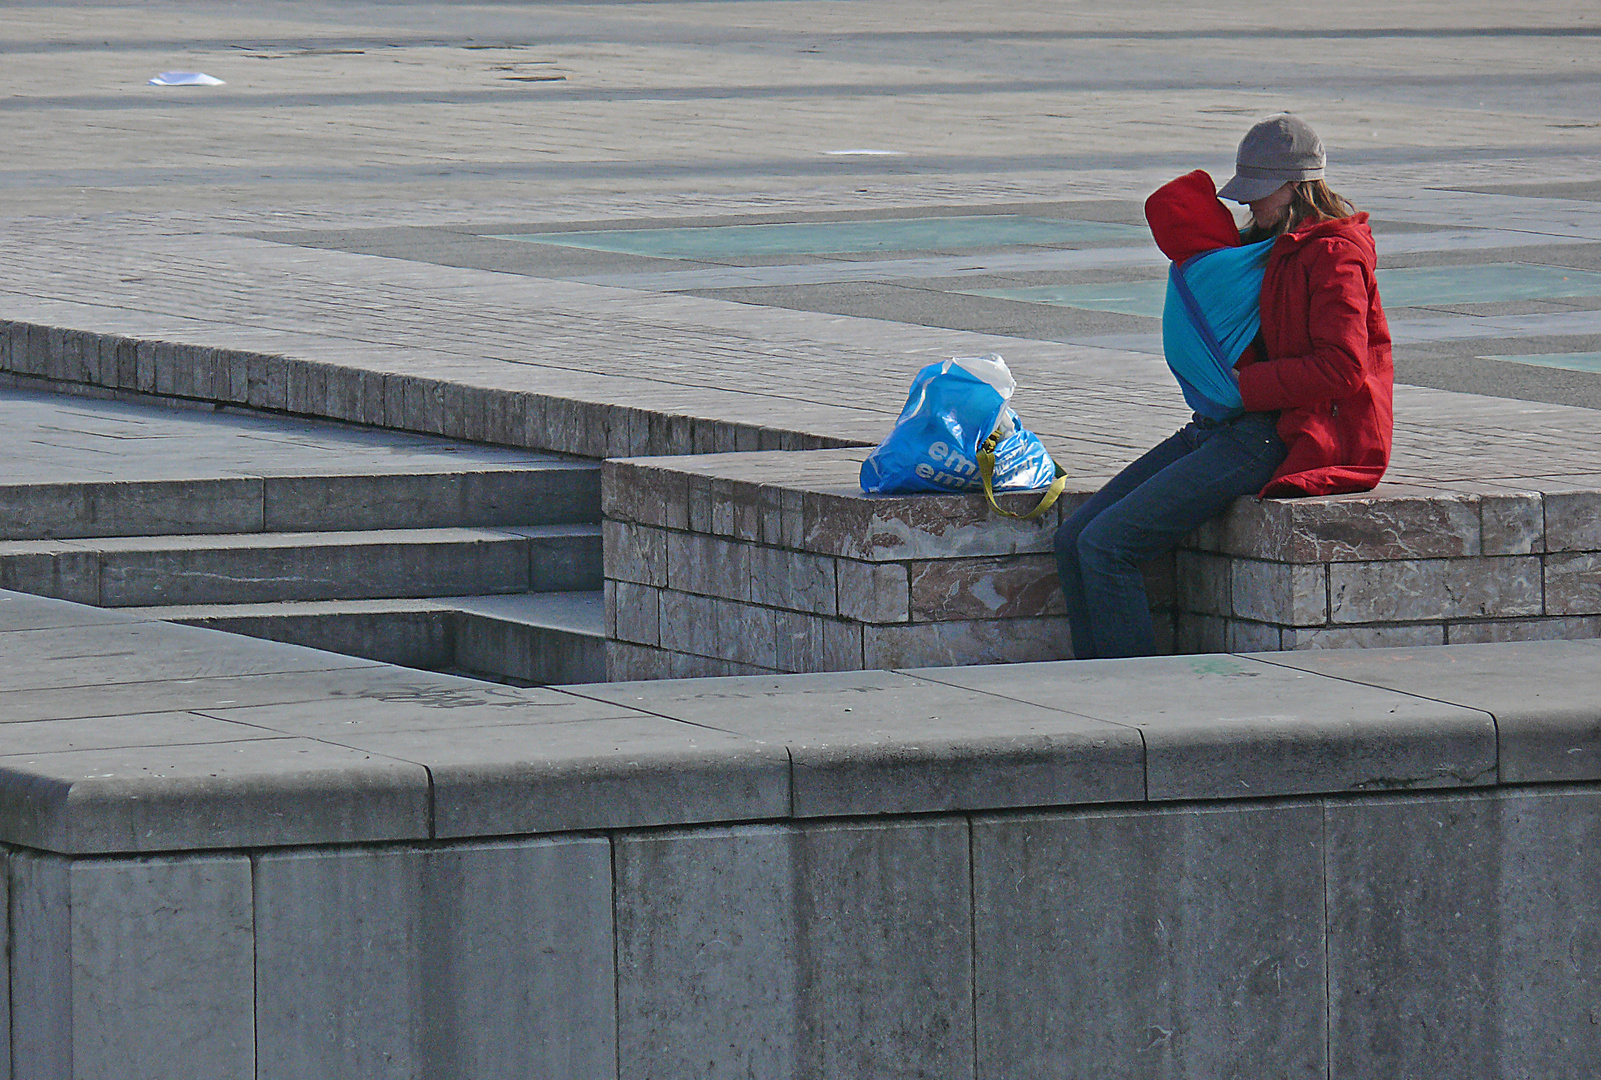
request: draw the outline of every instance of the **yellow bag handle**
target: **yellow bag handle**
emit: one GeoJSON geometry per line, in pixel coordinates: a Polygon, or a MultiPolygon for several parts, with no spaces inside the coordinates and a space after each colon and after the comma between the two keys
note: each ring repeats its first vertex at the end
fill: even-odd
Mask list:
{"type": "Polygon", "coordinates": [[[1043,514],[1057,501],[1065,489],[1066,478],[1064,470],[1054,462],[1055,478],[1034,509],[1024,514],[1017,514],[999,507],[994,498],[993,478],[995,465],[995,450],[1001,438],[1002,432],[998,427],[978,449],[977,458],[985,496],[990,506],[999,514],[1020,520],[1031,520],[1043,514]]]}

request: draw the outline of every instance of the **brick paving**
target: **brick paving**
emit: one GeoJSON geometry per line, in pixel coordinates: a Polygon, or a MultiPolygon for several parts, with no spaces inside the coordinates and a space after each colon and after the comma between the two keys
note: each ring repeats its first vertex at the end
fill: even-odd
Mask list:
{"type": "MultiPolygon", "coordinates": [[[[1174,172],[1199,165],[1225,176],[1237,134],[1255,117],[1289,105],[1313,120],[1328,139],[1336,182],[1376,216],[1387,265],[1529,262],[1585,269],[1601,258],[1601,129],[1595,125],[1596,30],[1571,3],[1522,8],[1514,27],[1498,5],[1347,5],[1334,27],[1316,5],[1279,6],[1271,16],[1183,12],[1147,2],[1092,14],[1005,6],[799,3],[725,5],[418,7],[257,5],[248,19],[189,4],[156,11],[67,7],[7,12],[4,27],[9,210],[0,242],[0,318],[188,344],[247,349],[354,367],[871,442],[898,408],[911,371],[934,357],[994,350],[1008,357],[1022,384],[1017,407],[1080,478],[1101,476],[1184,419],[1177,392],[1138,326],[1115,333],[1079,312],[1055,338],[956,329],[890,303],[878,318],[809,309],[834,301],[749,295],[744,303],[673,288],[659,279],[676,264],[566,266],[529,274],[362,253],[384,229],[433,229],[463,244],[477,236],[579,223],[687,224],[1050,207],[1058,218],[1138,222],[1138,197],[1174,172]],[[145,87],[145,77],[178,66],[226,78],[217,89],[145,87]]],[[[1446,372],[1475,371],[1479,388],[1535,380],[1510,398],[1401,387],[1392,482],[1442,484],[1601,473],[1601,413],[1581,407],[1596,380],[1480,359],[1492,352],[1588,352],[1601,337],[1601,312],[1582,299],[1395,312],[1398,341],[1446,372]]],[[[980,267],[1027,284],[1087,267],[1159,274],[1152,248],[1100,244],[972,252],[980,267]]],[[[931,274],[925,308],[985,313],[951,291],[968,253],[917,252],[878,261],[865,283],[931,274]]],[[[823,274],[876,258],[846,255],[688,263],[754,275],[823,274]]]]}

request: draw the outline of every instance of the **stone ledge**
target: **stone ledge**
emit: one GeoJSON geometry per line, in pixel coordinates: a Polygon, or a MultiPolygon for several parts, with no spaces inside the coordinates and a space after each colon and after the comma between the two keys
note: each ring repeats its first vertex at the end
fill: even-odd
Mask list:
{"type": "Polygon", "coordinates": [[[0,678],[0,726],[23,753],[0,757],[0,843],[72,854],[362,843],[830,817],[1493,786],[1497,784],[1601,779],[1601,642],[1548,642],[1243,657],[1195,657],[631,683],[521,690],[375,664],[340,663],[326,653],[101,612],[88,627],[70,626],[74,605],[0,593],[0,636],[13,640],[48,635],[52,648],[34,647],[28,670],[0,678]],[[87,642],[117,694],[79,693],[87,642]],[[57,629],[33,630],[45,608],[62,613],[57,629]]]}
{"type": "MultiPolygon", "coordinates": [[[[546,393],[487,383],[517,381],[516,373],[462,372],[462,380],[439,374],[460,366],[460,357],[411,355],[412,350],[389,350],[384,370],[240,348],[201,346],[114,333],[80,330],[15,320],[0,320],[0,373],[5,385],[140,400],[156,399],[205,406],[226,405],[595,458],[660,454],[710,454],[741,451],[810,449],[854,444],[852,440],[813,433],[778,423],[763,424],[633,406],[578,392],[546,393]]],[[[290,341],[312,353],[338,353],[326,343],[290,341]]],[[[360,359],[369,363],[380,349],[368,347],[360,359]]]]}
{"type": "MultiPolygon", "coordinates": [[[[753,671],[808,671],[1052,660],[1071,655],[1051,551],[1055,525],[1103,483],[1102,477],[1072,478],[1059,504],[1033,523],[1000,518],[976,495],[869,496],[859,490],[856,474],[866,449],[611,460],[602,469],[613,678],[678,677],[753,671]],[[787,650],[782,643],[798,634],[809,644],[787,650]]],[[[1291,500],[1239,499],[1226,515],[1196,531],[1176,552],[1147,566],[1146,584],[1161,647],[1178,652],[1243,652],[1597,636],[1601,631],[1601,551],[1585,508],[1601,511],[1601,494],[1571,477],[1525,492],[1388,484],[1363,494],[1291,500]]],[[[1032,508],[1037,496],[1013,493],[1000,501],[1015,512],[1032,508]]]]}

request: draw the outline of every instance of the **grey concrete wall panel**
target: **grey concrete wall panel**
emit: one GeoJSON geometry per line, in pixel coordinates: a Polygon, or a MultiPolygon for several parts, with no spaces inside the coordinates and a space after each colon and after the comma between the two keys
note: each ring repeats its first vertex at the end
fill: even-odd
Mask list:
{"type": "Polygon", "coordinates": [[[144,1080],[254,1080],[254,988],[251,873],[245,857],[127,860],[71,860],[28,853],[12,854],[12,1062],[17,1080],[76,1080],[93,1077],[144,1080]]]}
{"type": "Polygon", "coordinates": [[[787,676],[689,680],[581,687],[572,691],[689,722],[734,731],[765,744],[786,747],[794,764],[794,814],[801,816],[924,812],[1144,799],[1144,755],[1138,732],[1128,727],[889,672],[844,672],[787,676]]]}
{"type": "Polygon", "coordinates": [[[265,522],[270,531],[304,531],[552,524],[591,522],[599,517],[599,466],[593,463],[544,461],[481,471],[390,473],[314,476],[268,476],[265,480],[265,522]]]}
{"type": "Polygon", "coordinates": [[[631,717],[566,723],[407,731],[340,736],[345,745],[426,766],[432,781],[434,835],[444,838],[774,818],[788,816],[791,806],[789,761],[784,749],[732,734],[654,717],[631,717]]]}
{"type": "Polygon", "coordinates": [[[267,853],[255,859],[257,901],[258,1080],[309,1080],[314,1077],[420,1077],[421,898],[424,855],[408,851],[359,851],[267,853]]]}
{"type": "Polygon", "coordinates": [[[1384,1077],[1593,1077],[1601,1057],[1601,821],[1601,791],[1558,787],[1540,790],[1330,802],[1327,813],[1331,1080],[1384,1077]]]}
{"type": "Polygon", "coordinates": [[[74,1034],[69,860],[16,851],[10,858],[11,984],[11,1058],[14,1080],[72,1080],[72,1042],[74,1034]]]}
{"type": "Polygon", "coordinates": [[[463,1080],[518,1080],[525,1077],[612,1077],[616,1075],[615,975],[610,844],[604,837],[443,848],[431,852],[424,877],[426,974],[423,990],[425,1052],[435,1076],[463,1080]]]}
{"type": "Polygon", "coordinates": [[[249,859],[241,857],[183,859],[75,861],[68,868],[71,947],[70,990],[71,1045],[63,1047],[74,1077],[116,1077],[120,1080],[252,1080],[255,1071],[252,901],[249,859]]]}
{"type": "Polygon", "coordinates": [[[1499,744],[1499,776],[1503,783],[1601,779],[1601,648],[1591,642],[1557,642],[1553,641],[1369,651],[1288,653],[1262,658],[1270,662],[1486,711],[1496,719],[1499,744]]]}
{"type": "Polygon", "coordinates": [[[0,486],[0,540],[20,539],[255,532],[262,529],[262,481],[251,477],[175,480],[22,484],[0,486]]]}
{"type": "Polygon", "coordinates": [[[75,751],[0,758],[0,841],[56,852],[79,854],[356,842],[427,837],[429,826],[428,772],[418,765],[308,739],[278,738],[206,744],[75,751]]]}
{"type": "Polygon", "coordinates": [[[0,1080],[12,1080],[11,1059],[11,964],[10,959],[14,946],[10,908],[10,851],[0,846],[0,1080]]]}
{"type": "Polygon", "coordinates": [[[913,1077],[965,1080],[972,1076],[971,979],[968,831],[964,822],[932,821],[914,824],[742,828],[620,837],[616,840],[620,1076],[675,1080],[768,1078],[913,1077]]]}
{"type": "Polygon", "coordinates": [[[565,839],[413,850],[269,853],[257,859],[260,1080],[387,1076],[474,1080],[544,1077],[615,1077],[615,991],[609,843],[603,839],[565,839]]]}
{"type": "Polygon", "coordinates": [[[1040,1080],[1068,1077],[1112,1080],[1247,1077],[1324,1080],[1325,1024],[1321,808],[1304,805],[1079,812],[1045,816],[979,817],[973,823],[977,1057],[979,1080],[1040,1080]]]}
{"type": "Polygon", "coordinates": [[[1454,787],[1495,783],[1495,724],[1487,713],[1301,672],[1240,656],[1191,656],[1048,663],[998,668],[960,668],[916,672],[921,677],[1137,727],[1145,742],[1149,799],[1227,798],[1422,787],[1454,787]]]}

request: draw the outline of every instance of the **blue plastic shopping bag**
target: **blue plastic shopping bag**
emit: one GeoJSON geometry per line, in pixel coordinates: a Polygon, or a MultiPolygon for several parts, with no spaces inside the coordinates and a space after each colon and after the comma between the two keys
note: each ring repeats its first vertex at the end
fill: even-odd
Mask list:
{"type": "Polygon", "coordinates": [[[864,460],[859,477],[865,493],[959,492],[985,490],[982,465],[988,440],[994,435],[992,487],[997,491],[1017,491],[1053,488],[1060,473],[1038,437],[1024,428],[1007,404],[1016,384],[999,354],[982,357],[960,357],[926,366],[915,375],[906,404],[889,436],[864,460]]]}

